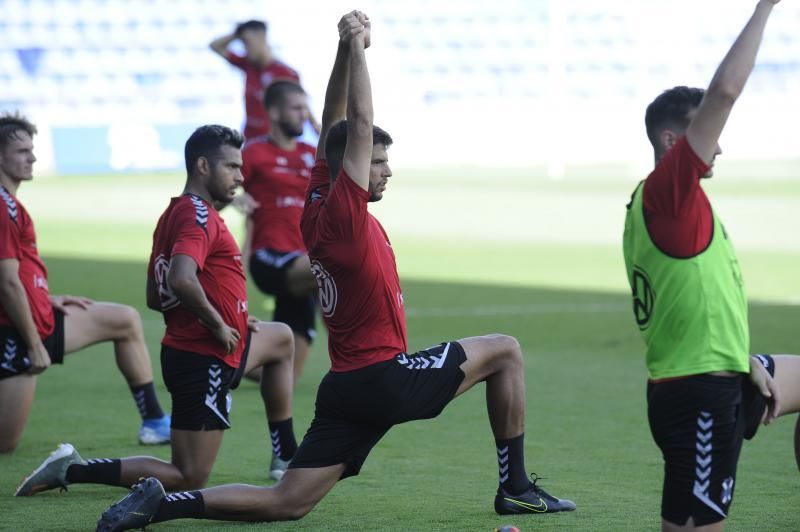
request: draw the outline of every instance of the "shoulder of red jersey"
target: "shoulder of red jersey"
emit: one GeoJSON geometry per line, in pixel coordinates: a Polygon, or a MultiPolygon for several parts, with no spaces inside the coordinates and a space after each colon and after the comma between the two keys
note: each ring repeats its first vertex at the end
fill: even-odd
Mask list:
{"type": "Polygon", "coordinates": [[[7,213],[10,219],[17,225],[19,218],[19,208],[17,203],[15,199],[4,187],[0,187],[0,196],[5,204],[7,213]]]}
{"type": "Polygon", "coordinates": [[[281,75],[275,77],[288,77],[293,78],[297,81],[299,81],[299,73],[294,69],[285,63],[279,60],[274,60],[272,64],[270,65],[270,69],[277,73],[279,70],[281,73],[281,75]]]}
{"type": "Polygon", "coordinates": [[[184,217],[191,217],[196,225],[200,227],[207,232],[208,228],[209,213],[208,204],[198,196],[191,194],[182,195],[179,201],[175,206],[175,209],[172,215],[184,217]]]}
{"type": "Polygon", "coordinates": [[[271,143],[269,141],[269,135],[261,135],[259,136],[253,137],[246,140],[245,144],[243,146],[242,151],[244,154],[244,151],[255,146],[262,146],[267,145],[268,147],[271,143]]]}

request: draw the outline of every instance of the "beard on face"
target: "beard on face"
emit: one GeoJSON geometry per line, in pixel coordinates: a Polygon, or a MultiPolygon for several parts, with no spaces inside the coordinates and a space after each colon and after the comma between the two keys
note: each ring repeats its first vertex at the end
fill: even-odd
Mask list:
{"type": "Polygon", "coordinates": [[[304,124],[295,125],[287,121],[282,120],[278,124],[278,126],[285,135],[287,136],[296,138],[302,136],[304,129],[304,124]]]}

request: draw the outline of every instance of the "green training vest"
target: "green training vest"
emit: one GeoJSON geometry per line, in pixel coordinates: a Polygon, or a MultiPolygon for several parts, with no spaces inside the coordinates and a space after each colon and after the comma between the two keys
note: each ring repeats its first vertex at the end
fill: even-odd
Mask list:
{"type": "Polygon", "coordinates": [[[732,246],[718,217],[713,212],[713,231],[711,241],[707,248],[696,256],[688,258],[671,257],[659,249],[651,239],[646,227],[643,206],[643,180],[634,192],[627,210],[623,240],[623,250],[628,278],[632,290],[634,315],[646,345],[646,361],[650,378],[658,379],[726,370],[749,373],[749,335],[746,297],[741,272],[732,246]]]}

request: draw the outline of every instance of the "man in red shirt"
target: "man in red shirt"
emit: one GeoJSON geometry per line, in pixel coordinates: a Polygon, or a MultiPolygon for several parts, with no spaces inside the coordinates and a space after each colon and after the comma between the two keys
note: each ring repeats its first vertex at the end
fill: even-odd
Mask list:
{"type": "Polygon", "coordinates": [[[299,378],[315,334],[316,294],[317,288],[300,230],[300,219],[303,211],[304,197],[315,158],[315,147],[298,140],[308,115],[306,93],[297,83],[290,81],[276,81],[267,88],[264,100],[271,124],[271,134],[249,140],[242,153],[243,159],[244,192],[233,203],[248,215],[249,264],[251,277],[260,290],[275,297],[274,321],[285,323],[293,329],[295,340],[294,372],[295,381],[299,378]]]}
{"type": "MultiPolygon", "coordinates": [[[[182,195],[173,199],[160,219],[153,236],[153,248],[148,268],[147,301],[149,307],[162,312],[166,325],[161,354],[163,376],[173,402],[172,433],[172,462],[167,462],[151,457],[83,460],[71,445],[63,444],[22,483],[16,495],[29,495],[73,483],[95,483],[128,487],[144,476],[154,476],[173,489],[195,489],[204,485],[211,471],[225,431],[229,428],[230,390],[236,388],[243,371],[264,367],[261,391],[270,430],[279,441],[279,465],[273,460],[272,473],[281,476],[296,447],[292,426],[292,365],[293,343],[291,331],[285,324],[259,322],[248,315],[245,277],[239,249],[213,204],[230,203],[242,181],[241,134],[222,126],[203,126],[195,131],[186,144],[187,182],[182,195]]],[[[186,497],[180,501],[191,506],[199,501],[186,497]]]]}
{"type": "MultiPolygon", "coordinates": [[[[413,420],[436,417],[452,399],[480,382],[485,382],[490,423],[496,439],[500,478],[494,505],[499,514],[541,513],[575,510],[575,503],[550,496],[526,476],[523,454],[525,391],[522,351],[516,339],[502,335],[491,335],[448,342],[408,355],[403,301],[392,248],[381,225],[367,210],[368,202],[382,199],[390,173],[386,149],[392,140],[386,132],[374,126],[371,91],[365,56],[371,35],[369,18],[357,11],[344,16],[339,24],[340,44],[326,94],[321,143],[303,214],[302,231],[320,289],[320,305],[328,328],[332,369],[323,379],[318,390],[315,417],[282,482],[272,488],[230,485],[189,493],[204,502],[201,513],[184,513],[183,517],[253,521],[297,519],[308,513],[340,479],[357,474],[371,449],[393,425],[413,420]]],[[[161,516],[176,494],[166,495],[156,479],[147,479],[136,486],[130,495],[103,513],[97,530],[122,530],[164,520],[161,516]]]]}
{"type": "MultiPolygon", "coordinates": [[[[661,507],[662,531],[690,529],[722,530],[734,493],[737,463],[743,439],[753,438],[760,422],[769,423],[776,417],[800,411],[800,356],[759,354],[749,357],[750,379],[743,378],[740,372],[725,370],[649,380],[647,393],[649,422],[653,438],[661,450],[665,464],[661,507]]],[[[641,189],[641,203],[648,239],[662,255],[659,260],[683,263],[705,254],[714,239],[729,239],[724,228],[715,236],[712,207],[701,185],[701,179],[712,177],[714,159],[722,153],[718,141],[732,109],[751,73],[766,23],[777,0],[760,0],[751,18],[718,68],[707,90],[679,86],[663,92],[647,108],[645,119],[648,137],[654,149],[656,167],[634,193],[629,210],[641,189]]],[[[723,338],[732,332],[711,324],[708,336],[723,338]]],[[[796,459],[800,468],[800,420],[795,431],[796,459]]],[[[665,335],[682,334],[670,329],[665,335]]],[[[695,262],[698,272],[704,267],[695,262]]],[[[660,297],[668,301],[663,290],[660,297]]],[[[716,297],[713,287],[708,292],[716,297]]],[[[684,353],[674,352],[673,358],[684,353]]]]}
{"type": "Polygon", "coordinates": [[[99,342],[113,341],[117,365],[130,387],[143,421],[139,434],[140,442],[146,444],[168,443],[170,437],[169,416],[163,413],[155,393],[150,358],[145,344],[140,317],[132,307],[112,303],[96,302],[81,297],[49,295],[46,268],[38,254],[33,223],[28,213],[16,196],[21,182],[32,180],[34,162],[33,143],[36,127],[22,116],[5,114],[0,117],[0,272],[0,399],[0,453],[10,453],[17,447],[32,405],[37,377],[53,363],[61,364],[65,355],[99,342]]]}
{"type": "MultiPolygon", "coordinates": [[[[246,119],[244,130],[244,135],[247,140],[270,133],[269,116],[263,104],[264,91],[273,82],[279,80],[292,80],[299,83],[299,75],[295,70],[275,58],[267,41],[267,26],[264,21],[251,20],[239,24],[233,33],[214,39],[210,44],[210,48],[234,66],[245,73],[245,91],[244,95],[246,119]],[[241,57],[228,49],[229,45],[238,38],[244,46],[246,55],[241,57]]],[[[318,132],[320,128],[312,116],[308,115],[313,127],[318,132]]]]}

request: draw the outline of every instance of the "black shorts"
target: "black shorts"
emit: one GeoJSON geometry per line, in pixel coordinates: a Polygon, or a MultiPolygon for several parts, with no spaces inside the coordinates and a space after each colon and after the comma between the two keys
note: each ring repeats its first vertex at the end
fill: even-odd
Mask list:
{"type": "Polygon", "coordinates": [[[238,387],[246,365],[250,344],[250,334],[248,334],[245,347],[239,367],[234,369],[223,362],[217,357],[178,350],[162,345],[161,354],[162,375],[172,400],[171,428],[180,430],[199,431],[225,430],[231,427],[229,417],[232,401],[230,391],[238,387]]]}
{"type": "Polygon", "coordinates": [[[678,525],[684,525],[689,517],[693,517],[696,526],[708,525],[726,518],[733,498],[737,466],[746,423],[742,401],[743,376],[727,377],[708,375],[697,375],[669,381],[648,384],[647,391],[649,424],[654,440],[661,450],[665,461],[661,513],[662,519],[678,525]]]}
{"type": "Polygon", "coordinates": [[[409,355],[402,353],[389,360],[349,372],[329,372],[323,379],[317,392],[315,415],[310,427],[290,464],[290,468],[314,468],[342,464],[346,466],[341,478],[357,475],[372,448],[392,426],[409,421],[436,417],[453,398],[464,378],[464,374],[460,367],[467,358],[462,347],[458,342],[449,342],[409,355]]]}
{"type": "Polygon", "coordinates": [[[294,296],[287,292],[286,283],[287,270],[293,262],[303,255],[302,251],[280,252],[269,249],[260,249],[254,251],[250,258],[250,274],[259,290],[275,297],[275,308],[272,320],[285,323],[296,333],[304,337],[311,344],[316,333],[316,298],[313,294],[300,297],[294,296]]]}
{"type": "MultiPolygon", "coordinates": [[[[0,360],[0,380],[27,373],[31,365],[28,355],[28,346],[15,328],[8,326],[0,326],[0,349],[2,349],[2,360],[0,360]]],[[[52,334],[42,341],[49,355],[52,364],[63,364],[65,352],[64,319],[64,313],[53,307],[55,328],[52,334]]]]}
{"type": "MultiPolygon", "coordinates": [[[[749,379],[745,378],[742,385],[742,399],[745,416],[745,427],[744,438],[749,440],[754,437],[759,427],[767,405],[766,399],[761,394],[755,385],[752,384],[749,379]]],[[[754,355],[770,374],[773,378],[775,374],[775,366],[773,358],[767,354],[759,354],[754,355]]]]}

